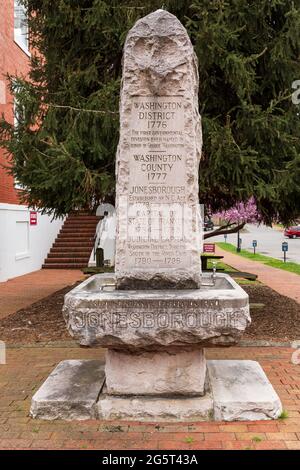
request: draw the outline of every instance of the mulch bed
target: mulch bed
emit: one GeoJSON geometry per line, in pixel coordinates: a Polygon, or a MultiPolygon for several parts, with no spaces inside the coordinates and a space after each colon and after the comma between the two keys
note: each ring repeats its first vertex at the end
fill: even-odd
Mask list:
{"type": "MultiPolygon", "coordinates": [[[[62,314],[62,310],[64,295],[75,286],[74,285],[65,288],[37,302],[26,308],[22,309],[0,321],[0,339],[10,344],[14,344],[18,343],[25,344],[54,341],[64,341],[72,339],[66,329],[65,323],[62,314]]],[[[268,287],[256,283],[252,285],[243,285],[242,287],[248,292],[251,303],[260,304],[265,304],[260,308],[252,308],[251,313],[252,322],[243,336],[244,339],[266,340],[273,341],[287,341],[300,339],[300,305],[292,299],[281,295],[268,287]]]]}
{"type": "Polygon", "coordinates": [[[261,303],[265,306],[260,309],[250,309],[252,323],[246,330],[242,338],[261,339],[266,340],[281,341],[300,340],[300,304],[288,297],[282,295],[270,288],[261,284],[240,286],[249,294],[250,303],[261,303]]]}
{"type": "Polygon", "coordinates": [[[66,325],[62,315],[62,308],[64,300],[64,295],[69,291],[75,287],[75,285],[68,286],[36,302],[31,305],[16,312],[0,320],[0,339],[10,344],[20,343],[22,344],[53,341],[70,340],[71,338],[66,329],[66,325]]]}

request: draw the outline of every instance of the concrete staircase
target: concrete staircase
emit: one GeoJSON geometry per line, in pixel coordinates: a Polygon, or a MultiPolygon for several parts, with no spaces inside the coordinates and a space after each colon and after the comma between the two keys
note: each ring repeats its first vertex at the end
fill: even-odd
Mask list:
{"type": "Polygon", "coordinates": [[[94,237],[97,225],[101,217],[91,215],[81,212],[70,214],[65,221],[42,267],[45,269],[79,269],[85,267],[87,267],[91,252],[94,246],[94,237]]]}

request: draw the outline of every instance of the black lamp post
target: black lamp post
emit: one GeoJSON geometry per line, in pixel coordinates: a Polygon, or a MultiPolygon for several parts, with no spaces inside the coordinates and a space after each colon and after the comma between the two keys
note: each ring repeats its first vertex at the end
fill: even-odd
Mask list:
{"type": "Polygon", "coordinates": [[[238,230],[237,235],[237,252],[240,252],[241,250],[241,243],[240,234],[240,230],[238,230]]]}

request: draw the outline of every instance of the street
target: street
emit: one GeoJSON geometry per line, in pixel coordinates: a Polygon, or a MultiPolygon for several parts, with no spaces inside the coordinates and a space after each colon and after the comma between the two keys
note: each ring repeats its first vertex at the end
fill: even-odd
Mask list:
{"type": "MultiPolygon", "coordinates": [[[[284,241],[288,242],[287,261],[291,261],[300,263],[300,238],[296,239],[289,239],[283,235],[283,232],[271,228],[264,225],[247,224],[240,234],[242,241],[241,248],[253,252],[252,240],[257,240],[256,252],[264,255],[283,260],[282,243],[284,241]]],[[[227,242],[232,244],[237,245],[237,234],[229,234],[227,237],[227,242]]],[[[225,242],[224,235],[205,240],[208,242],[225,242]]]]}

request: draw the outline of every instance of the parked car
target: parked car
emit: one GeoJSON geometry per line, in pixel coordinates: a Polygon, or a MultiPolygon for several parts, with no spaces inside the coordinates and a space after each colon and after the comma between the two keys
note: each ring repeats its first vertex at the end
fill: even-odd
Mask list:
{"type": "Polygon", "coordinates": [[[204,231],[206,231],[213,230],[214,226],[214,225],[211,219],[209,218],[211,217],[205,216],[204,221],[204,231]]]}
{"type": "Polygon", "coordinates": [[[292,226],[294,227],[290,227],[286,229],[285,228],[284,235],[287,236],[289,238],[295,238],[300,237],[300,226],[292,226]]]}

